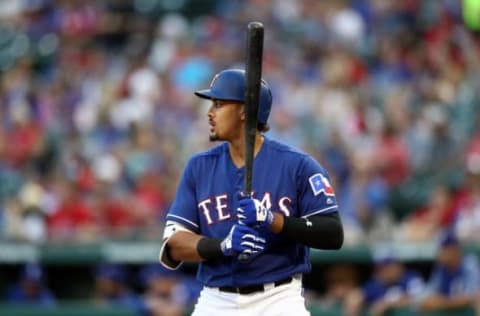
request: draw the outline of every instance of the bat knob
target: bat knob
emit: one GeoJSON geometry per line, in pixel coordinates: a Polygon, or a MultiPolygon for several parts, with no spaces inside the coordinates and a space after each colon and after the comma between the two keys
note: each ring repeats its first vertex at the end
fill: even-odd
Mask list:
{"type": "Polygon", "coordinates": [[[254,21],[249,23],[248,24],[248,29],[263,29],[264,27],[262,23],[260,22],[254,21]]]}
{"type": "Polygon", "coordinates": [[[238,260],[243,263],[249,262],[250,260],[250,255],[247,253],[240,253],[238,256],[238,260]]]}

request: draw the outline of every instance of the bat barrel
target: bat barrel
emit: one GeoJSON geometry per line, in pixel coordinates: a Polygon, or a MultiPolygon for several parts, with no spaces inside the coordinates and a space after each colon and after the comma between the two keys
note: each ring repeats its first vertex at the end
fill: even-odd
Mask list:
{"type": "Polygon", "coordinates": [[[257,120],[262,72],[263,48],[264,28],[262,23],[258,22],[250,22],[248,25],[247,35],[246,68],[245,106],[246,110],[245,135],[245,180],[244,193],[249,195],[252,190],[252,174],[255,143],[255,139],[257,124],[257,120]]]}
{"type": "MultiPolygon", "coordinates": [[[[244,194],[250,196],[252,191],[253,163],[254,157],[255,140],[257,128],[257,121],[262,72],[263,47],[264,29],[263,24],[259,22],[250,22],[248,25],[247,35],[246,56],[246,73],[245,96],[245,111],[246,115],[245,124],[245,173],[244,194]]],[[[243,253],[238,256],[238,260],[242,262],[248,262],[250,259],[250,254],[243,253]]]]}

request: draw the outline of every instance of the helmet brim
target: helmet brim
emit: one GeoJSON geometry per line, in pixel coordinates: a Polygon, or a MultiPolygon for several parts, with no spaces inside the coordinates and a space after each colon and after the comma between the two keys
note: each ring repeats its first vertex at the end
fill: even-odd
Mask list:
{"type": "Polygon", "coordinates": [[[211,89],[206,89],[202,90],[199,90],[194,92],[194,94],[201,98],[211,100],[217,100],[230,101],[238,103],[244,103],[243,100],[239,100],[232,98],[228,98],[224,96],[216,94],[211,91],[211,89]]]}
{"type": "Polygon", "coordinates": [[[202,89],[204,90],[199,90],[194,92],[195,95],[201,98],[206,99],[214,99],[214,97],[211,90],[209,89],[202,89]]]}

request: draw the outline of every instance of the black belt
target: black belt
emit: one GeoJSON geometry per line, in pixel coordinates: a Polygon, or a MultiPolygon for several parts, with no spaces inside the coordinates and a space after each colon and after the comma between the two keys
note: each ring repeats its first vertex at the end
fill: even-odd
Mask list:
{"type": "MultiPolygon", "coordinates": [[[[219,290],[223,292],[235,293],[242,294],[251,294],[257,292],[263,292],[265,289],[264,284],[258,284],[256,285],[251,285],[242,287],[238,287],[224,286],[219,287],[219,290]]],[[[289,283],[293,280],[292,276],[284,279],[274,282],[274,286],[276,287],[285,284],[289,283]]]]}

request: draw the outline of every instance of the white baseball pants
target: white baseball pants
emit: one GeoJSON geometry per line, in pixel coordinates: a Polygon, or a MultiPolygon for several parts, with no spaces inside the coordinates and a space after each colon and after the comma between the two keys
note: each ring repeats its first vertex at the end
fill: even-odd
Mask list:
{"type": "Polygon", "coordinates": [[[202,290],[192,316],[293,316],[308,316],[310,315],[305,306],[305,302],[300,278],[294,278],[290,283],[281,285],[275,287],[274,284],[266,284],[264,292],[258,292],[250,294],[242,294],[222,292],[217,288],[204,287],[202,290]]]}

